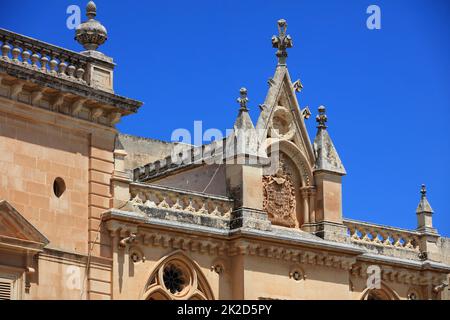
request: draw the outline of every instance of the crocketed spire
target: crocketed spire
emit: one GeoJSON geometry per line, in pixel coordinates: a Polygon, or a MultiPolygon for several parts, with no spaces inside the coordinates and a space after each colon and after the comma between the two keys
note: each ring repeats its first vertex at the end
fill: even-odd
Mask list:
{"type": "Polygon", "coordinates": [[[425,184],[422,184],[421,189],[421,198],[417,208],[416,211],[417,214],[425,213],[429,213],[432,214],[433,212],[433,210],[430,205],[426,196],[426,192],[427,192],[425,184]]]}
{"type": "Polygon", "coordinates": [[[232,132],[227,138],[226,153],[227,157],[242,155],[256,155],[258,148],[258,141],[253,123],[248,112],[247,104],[249,100],[247,96],[247,88],[240,88],[240,96],[237,100],[240,106],[238,115],[234,124],[232,132]]]}
{"type": "Polygon", "coordinates": [[[243,87],[243,88],[240,89],[240,96],[237,100],[240,106],[239,113],[234,125],[235,130],[238,129],[243,129],[245,130],[250,129],[254,129],[254,126],[252,121],[248,113],[248,109],[247,104],[249,100],[247,96],[247,89],[243,87]]]}
{"type": "Polygon", "coordinates": [[[324,106],[320,106],[318,109],[319,113],[316,118],[318,131],[314,141],[314,148],[315,156],[316,160],[314,169],[317,171],[321,170],[336,173],[340,175],[345,175],[346,173],[345,169],[335,148],[326,128],[327,117],[325,113],[326,110],[324,106]]]}
{"type": "Polygon", "coordinates": [[[417,220],[418,223],[417,228],[418,231],[427,233],[432,234],[437,234],[437,230],[433,226],[432,220],[433,210],[430,205],[427,198],[426,193],[427,193],[426,186],[422,183],[421,190],[421,197],[420,201],[416,210],[417,220]]]}

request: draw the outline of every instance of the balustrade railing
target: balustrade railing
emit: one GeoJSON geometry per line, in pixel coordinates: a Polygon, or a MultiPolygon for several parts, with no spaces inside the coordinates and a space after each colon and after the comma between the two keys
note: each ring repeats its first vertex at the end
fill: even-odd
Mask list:
{"type": "Polygon", "coordinates": [[[416,231],[390,227],[358,221],[348,219],[344,219],[344,223],[347,227],[351,241],[356,243],[374,245],[395,248],[399,248],[417,251],[419,251],[419,235],[416,231]]]}
{"type": "Polygon", "coordinates": [[[0,28],[1,55],[0,59],[4,61],[18,65],[43,73],[57,77],[89,85],[89,79],[87,79],[87,66],[91,58],[75,52],[65,49],[37,40],[8,31],[0,28]]]}
{"type": "Polygon", "coordinates": [[[193,214],[210,215],[220,217],[229,218],[233,208],[233,200],[223,197],[181,190],[162,186],[137,184],[131,184],[130,193],[131,191],[131,204],[149,207],[187,212],[193,214]]]}

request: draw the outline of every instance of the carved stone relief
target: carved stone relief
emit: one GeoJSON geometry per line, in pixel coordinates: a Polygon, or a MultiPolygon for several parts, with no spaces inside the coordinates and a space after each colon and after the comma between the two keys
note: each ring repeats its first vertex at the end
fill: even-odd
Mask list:
{"type": "Polygon", "coordinates": [[[264,195],[263,208],[268,214],[269,218],[273,224],[289,227],[293,227],[298,226],[296,214],[298,201],[297,200],[295,182],[294,169],[289,161],[286,161],[286,156],[280,153],[280,165],[275,175],[263,176],[263,191],[264,195]]]}
{"type": "Polygon", "coordinates": [[[291,112],[286,108],[282,106],[277,106],[274,111],[272,119],[271,124],[272,129],[274,129],[273,136],[281,139],[290,140],[294,137],[295,130],[293,119],[291,112]]]}

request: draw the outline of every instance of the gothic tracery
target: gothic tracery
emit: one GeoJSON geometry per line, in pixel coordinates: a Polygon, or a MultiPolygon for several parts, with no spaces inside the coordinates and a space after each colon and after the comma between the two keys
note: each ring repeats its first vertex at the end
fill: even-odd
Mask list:
{"type": "Polygon", "coordinates": [[[182,252],[177,251],[164,258],[157,265],[152,272],[146,285],[143,298],[147,300],[176,300],[180,299],[187,300],[191,299],[204,300],[214,299],[212,292],[204,276],[199,267],[182,252]]]}

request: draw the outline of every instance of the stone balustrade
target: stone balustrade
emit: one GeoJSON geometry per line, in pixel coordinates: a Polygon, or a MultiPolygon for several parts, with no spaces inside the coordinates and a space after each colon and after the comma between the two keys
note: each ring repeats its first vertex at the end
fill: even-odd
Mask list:
{"type": "Polygon", "coordinates": [[[229,218],[233,209],[233,200],[225,197],[217,196],[171,188],[162,186],[134,183],[130,185],[131,201],[132,205],[142,206],[152,208],[158,208],[168,210],[187,212],[193,214],[213,216],[225,218],[229,218]]]}
{"type": "Polygon", "coordinates": [[[112,92],[112,72],[114,65],[111,58],[109,58],[100,53],[96,56],[78,53],[31,38],[0,28],[0,48],[1,54],[0,61],[3,61],[58,78],[90,86],[96,88],[112,92]]]}
{"type": "Polygon", "coordinates": [[[348,232],[352,242],[365,245],[371,245],[394,248],[410,250],[419,252],[419,233],[415,231],[390,227],[364,222],[357,221],[348,219],[344,219],[344,224],[348,227],[348,232]]]}

